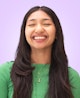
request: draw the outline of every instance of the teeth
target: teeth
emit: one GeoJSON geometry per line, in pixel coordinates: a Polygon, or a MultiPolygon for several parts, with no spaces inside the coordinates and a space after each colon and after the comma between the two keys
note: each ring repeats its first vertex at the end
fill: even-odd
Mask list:
{"type": "Polygon", "coordinates": [[[39,37],[34,37],[34,39],[45,39],[47,37],[42,36],[44,37],[41,37],[37,36],[39,37]]]}

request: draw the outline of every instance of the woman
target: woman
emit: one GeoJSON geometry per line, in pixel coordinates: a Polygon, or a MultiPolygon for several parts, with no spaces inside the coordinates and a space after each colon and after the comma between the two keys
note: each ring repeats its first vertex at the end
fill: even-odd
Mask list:
{"type": "Polygon", "coordinates": [[[56,15],[50,8],[43,6],[41,7],[37,6],[32,8],[31,8],[24,17],[21,29],[21,32],[19,44],[17,50],[16,57],[14,62],[8,62],[0,66],[0,97],[3,98],[80,98],[80,94],[79,96],[80,90],[80,78],[77,72],[68,66],[68,60],[65,52],[64,45],[63,32],[58,18],[56,15]]]}

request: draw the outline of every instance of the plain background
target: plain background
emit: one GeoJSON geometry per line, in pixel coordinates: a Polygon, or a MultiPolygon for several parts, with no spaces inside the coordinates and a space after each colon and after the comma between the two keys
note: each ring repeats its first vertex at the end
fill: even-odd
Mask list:
{"type": "Polygon", "coordinates": [[[64,36],[64,40],[65,48],[68,58],[69,62],[69,66],[70,66],[76,70],[80,73],[80,0],[3,0],[1,1],[0,2],[0,64],[4,63],[8,61],[13,61],[15,57],[15,54],[19,40],[20,34],[20,30],[23,18],[26,13],[31,7],[39,5],[40,6],[45,5],[43,6],[47,6],[54,10],[57,15],[58,16],[62,26],[64,36]]]}

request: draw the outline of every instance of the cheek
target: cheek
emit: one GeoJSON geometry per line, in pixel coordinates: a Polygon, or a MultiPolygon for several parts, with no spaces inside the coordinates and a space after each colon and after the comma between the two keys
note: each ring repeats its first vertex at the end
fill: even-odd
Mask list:
{"type": "Polygon", "coordinates": [[[27,42],[29,42],[30,36],[29,32],[25,31],[25,37],[27,42]]]}
{"type": "Polygon", "coordinates": [[[32,33],[34,30],[35,29],[27,28],[25,30],[25,35],[30,36],[31,36],[32,33]]]}
{"type": "Polygon", "coordinates": [[[25,34],[26,40],[29,44],[30,40],[30,36],[29,33],[27,33],[25,34]]]}
{"type": "Polygon", "coordinates": [[[25,37],[28,44],[30,45],[31,41],[29,33],[25,33],[25,37]]]}
{"type": "Polygon", "coordinates": [[[50,33],[50,36],[51,42],[54,42],[56,37],[56,31],[54,31],[50,33]]]}
{"type": "Polygon", "coordinates": [[[25,30],[25,36],[27,39],[30,35],[31,31],[27,28],[25,30]]]}

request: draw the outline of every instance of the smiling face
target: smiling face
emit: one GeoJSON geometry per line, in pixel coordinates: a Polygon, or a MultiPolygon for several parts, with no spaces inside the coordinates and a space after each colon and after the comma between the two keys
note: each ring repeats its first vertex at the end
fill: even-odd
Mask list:
{"type": "Polygon", "coordinates": [[[34,12],[28,17],[26,24],[25,31],[25,33],[26,39],[32,50],[33,49],[41,49],[50,48],[50,50],[55,39],[56,31],[55,26],[52,20],[49,15],[48,15],[43,11],[39,10],[34,12]]]}

